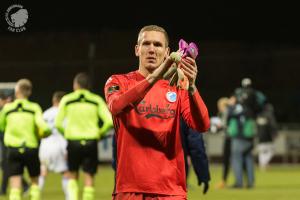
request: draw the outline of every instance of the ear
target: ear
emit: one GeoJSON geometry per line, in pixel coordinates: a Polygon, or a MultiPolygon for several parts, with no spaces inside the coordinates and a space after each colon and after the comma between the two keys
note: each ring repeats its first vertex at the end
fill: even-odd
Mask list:
{"type": "Polygon", "coordinates": [[[139,54],[139,45],[137,43],[135,46],[135,54],[138,58],[139,54]]]}

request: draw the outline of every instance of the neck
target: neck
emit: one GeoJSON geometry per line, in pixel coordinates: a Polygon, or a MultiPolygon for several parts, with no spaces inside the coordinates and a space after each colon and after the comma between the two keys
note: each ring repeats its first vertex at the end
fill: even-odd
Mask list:
{"type": "Polygon", "coordinates": [[[27,99],[28,97],[24,95],[19,91],[15,91],[15,98],[18,99],[27,99]]]}
{"type": "Polygon", "coordinates": [[[26,99],[26,97],[22,95],[18,95],[17,97],[16,95],[16,99],[26,99]]]}
{"type": "Polygon", "coordinates": [[[144,76],[145,77],[146,77],[150,74],[152,74],[154,70],[152,71],[150,71],[143,67],[139,67],[139,70],[138,70],[140,74],[144,76]]]}
{"type": "Polygon", "coordinates": [[[74,87],[74,91],[86,89],[78,86],[76,87],[74,87]]]}

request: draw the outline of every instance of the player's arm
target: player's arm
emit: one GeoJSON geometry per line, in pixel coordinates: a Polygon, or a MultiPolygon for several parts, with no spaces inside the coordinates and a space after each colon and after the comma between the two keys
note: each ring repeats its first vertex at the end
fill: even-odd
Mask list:
{"type": "Polygon", "coordinates": [[[192,117],[192,121],[195,126],[195,130],[196,129],[200,132],[205,132],[209,129],[210,125],[210,121],[208,111],[206,106],[198,90],[197,90],[193,93],[195,94],[189,94],[190,111],[191,111],[190,113],[192,117]]]}
{"type": "Polygon", "coordinates": [[[135,86],[128,90],[127,91],[125,87],[126,83],[122,83],[117,80],[113,78],[110,82],[106,84],[105,89],[105,94],[108,107],[112,115],[116,115],[120,113],[126,108],[133,105],[136,102],[144,97],[150,87],[150,84],[146,79],[142,81],[135,86]]]}
{"type": "Polygon", "coordinates": [[[181,60],[181,68],[189,80],[189,88],[188,92],[183,91],[182,90],[183,94],[181,101],[182,115],[185,120],[191,128],[195,129],[200,132],[205,132],[209,129],[210,125],[210,123],[208,111],[206,106],[195,84],[196,79],[197,75],[198,72],[197,67],[195,60],[189,57],[185,57],[187,58],[181,60]]]}
{"type": "Polygon", "coordinates": [[[170,66],[174,62],[172,58],[168,57],[153,73],[149,75],[143,80],[131,88],[127,90],[126,88],[127,84],[127,80],[120,80],[115,76],[110,77],[107,82],[105,86],[105,93],[106,101],[110,110],[112,115],[116,115],[120,113],[129,106],[131,106],[140,100],[144,98],[144,97],[148,91],[157,80],[161,79],[163,75],[170,66]]]}
{"type": "Polygon", "coordinates": [[[129,89],[128,88],[128,84],[129,84],[126,78],[119,76],[113,76],[108,79],[108,80],[105,86],[105,96],[107,104],[108,107],[112,115],[117,115],[122,112],[127,108],[129,107],[133,107],[133,104],[137,102],[143,98],[151,86],[149,82],[145,79],[141,81],[134,86],[129,89]]]}
{"type": "Polygon", "coordinates": [[[63,124],[65,116],[66,103],[64,102],[66,102],[64,98],[62,98],[61,102],[60,100],[57,116],[56,114],[54,125],[60,133],[64,134],[64,128],[63,124]]]}
{"type": "Polygon", "coordinates": [[[0,132],[4,133],[5,128],[6,124],[6,115],[4,107],[0,112],[0,132]]]}
{"type": "Polygon", "coordinates": [[[48,125],[44,120],[42,115],[42,111],[39,105],[36,105],[35,112],[35,123],[36,125],[38,130],[38,134],[39,138],[43,138],[49,136],[51,133],[50,127],[48,125]]]}
{"type": "Polygon", "coordinates": [[[100,136],[106,133],[107,133],[108,130],[113,127],[113,123],[111,114],[104,100],[100,97],[99,100],[98,114],[100,118],[103,122],[103,123],[102,127],[100,127],[100,132],[99,130],[100,136]]]}

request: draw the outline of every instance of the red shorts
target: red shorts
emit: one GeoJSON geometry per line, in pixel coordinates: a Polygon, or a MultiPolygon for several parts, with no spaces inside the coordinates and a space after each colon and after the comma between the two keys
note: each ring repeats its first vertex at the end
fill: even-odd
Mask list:
{"type": "Polygon", "coordinates": [[[187,200],[187,198],[185,196],[171,195],[153,194],[143,193],[137,193],[126,192],[122,193],[114,194],[112,200],[187,200]]]}

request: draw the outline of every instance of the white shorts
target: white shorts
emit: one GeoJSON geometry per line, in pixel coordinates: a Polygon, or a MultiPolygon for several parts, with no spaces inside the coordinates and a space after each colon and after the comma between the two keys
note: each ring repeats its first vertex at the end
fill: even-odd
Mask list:
{"type": "Polygon", "coordinates": [[[68,169],[67,165],[67,161],[66,157],[67,153],[66,149],[67,145],[67,141],[64,139],[62,135],[58,134],[53,134],[48,137],[43,139],[42,140],[40,146],[39,152],[39,156],[41,164],[46,165],[47,169],[54,172],[59,173],[66,171],[68,169]]]}

